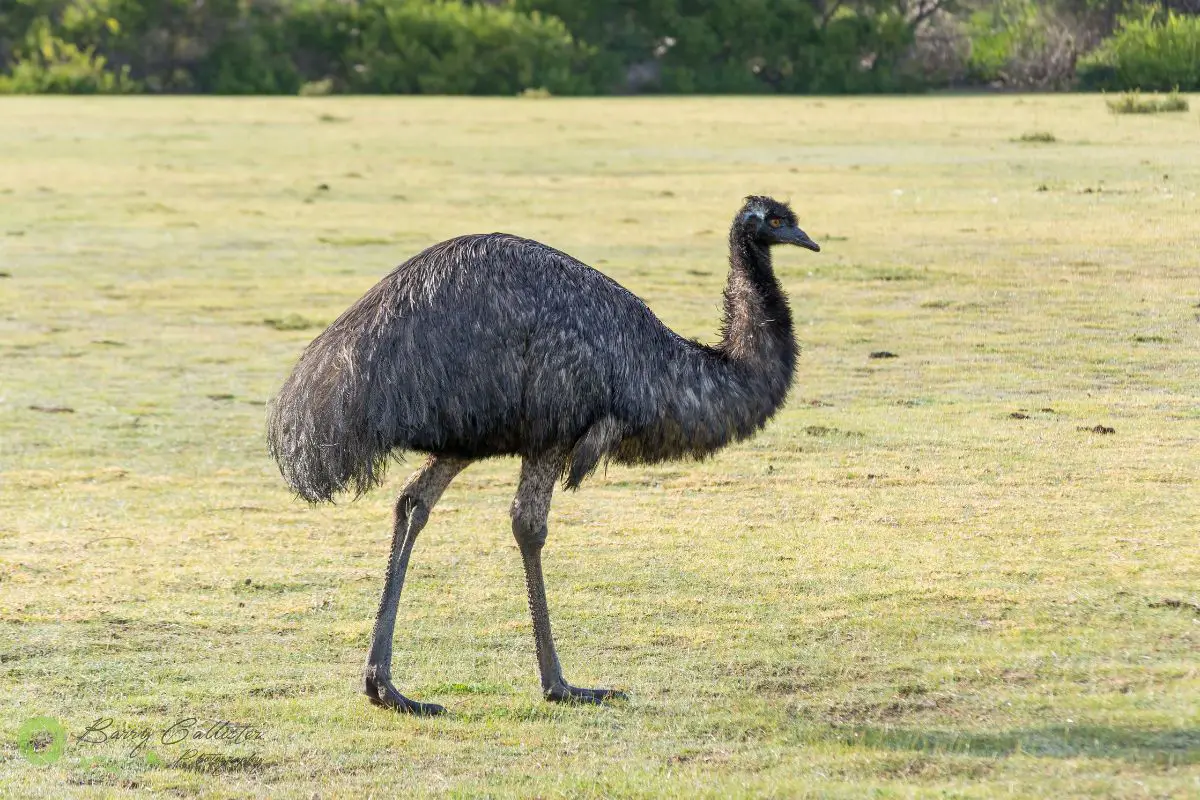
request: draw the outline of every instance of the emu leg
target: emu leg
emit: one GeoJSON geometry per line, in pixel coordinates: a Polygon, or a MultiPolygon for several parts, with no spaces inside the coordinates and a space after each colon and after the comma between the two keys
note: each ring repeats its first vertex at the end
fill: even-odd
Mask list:
{"type": "Polygon", "coordinates": [[[544,697],[549,701],[599,703],[610,698],[624,698],[623,693],[610,689],[588,689],[571,686],[564,679],[553,641],[541,563],[541,551],[547,537],[547,519],[555,482],[561,472],[562,455],[557,453],[536,459],[526,459],[523,463],[518,491],[511,510],[514,534],[522,555],[535,638],[536,651],[544,697]]]}
{"type": "Polygon", "coordinates": [[[444,713],[445,707],[413,701],[400,694],[391,681],[391,667],[394,629],[399,600],[412,549],[417,536],[426,524],[430,511],[451,481],[469,462],[443,457],[431,456],[423,467],[410,477],[396,503],[393,538],[383,593],[377,613],[365,672],[364,691],[372,703],[407,713],[430,715],[444,713]]]}

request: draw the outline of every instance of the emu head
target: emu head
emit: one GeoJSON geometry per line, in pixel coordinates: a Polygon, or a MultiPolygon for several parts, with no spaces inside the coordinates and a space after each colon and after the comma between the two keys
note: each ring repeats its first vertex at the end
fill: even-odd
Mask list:
{"type": "Polygon", "coordinates": [[[764,246],[779,244],[793,244],[816,252],[820,252],[820,246],[815,242],[799,227],[794,213],[787,204],[765,196],[749,196],[737,217],[742,234],[757,244],[764,246]]]}

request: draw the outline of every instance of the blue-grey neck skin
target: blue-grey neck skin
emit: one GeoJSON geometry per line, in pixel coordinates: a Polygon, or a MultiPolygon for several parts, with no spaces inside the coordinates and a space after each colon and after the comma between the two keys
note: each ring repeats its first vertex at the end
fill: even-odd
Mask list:
{"type": "Polygon", "coordinates": [[[557,449],[568,454],[563,467],[568,487],[575,487],[601,462],[648,463],[683,457],[701,457],[759,430],[783,403],[791,382],[797,353],[787,301],[774,276],[764,230],[765,208],[794,220],[786,206],[766,198],[749,198],[730,230],[730,269],[724,296],[724,316],[719,343],[709,346],[687,340],[667,329],[641,300],[606,276],[552,247],[508,234],[470,235],[437,244],[397,267],[310,344],[268,410],[268,444],[285,478],[299,495],[311,501],[329,500],[346,489],[361,493],[381,481],[387,462],[411,450],[468,460],[504,455],[537,456],[557,449]]]}

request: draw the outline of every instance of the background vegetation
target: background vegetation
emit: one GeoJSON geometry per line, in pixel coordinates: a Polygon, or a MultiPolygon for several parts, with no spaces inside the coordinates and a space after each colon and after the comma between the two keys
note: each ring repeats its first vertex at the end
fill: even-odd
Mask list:
{"type": "Polygon", "coordinates": [[[0,742],[0,797],[569,797],[1191,798],[1200,784],[1200,474],[1200,157],[1198,112],[1113,116],[1098,95],[1013,97],[628,99],[370,98],[5,98],[0,115],[0,742]],[[520,562],[507,519],[518,467],[512,459],[472,465],[451,486],[418,544],[401,607],[394,674],[411,695],[448,705],[451,717],[421,721],[375,710],[357,693],[387,556],[391,502],[412,464],[396,465],[387,486],[358,502],[311,509],[291,497],[264,449],[264,405],[310,338],[404,258],[452,234],[501,230],[538,238],[586,260],[639,294],[680,334],[712,341],[719,322],[729,219],[746,193],[789,197],[824,251],[777,254],[804,350],[788,405],[760,436],[705,462],[609,470],[555,500],[545,558],[551,607],[567,676],[583,685],[619,685],[632,699],[604,708],[557,708],[540,700],[520,562]],[[261,755],[261,768],[207,771],[174,764],[182,748],[160,749],[158,765],[120,744],[70,745],[58,763],[36,768],[16,751],[16,729],[34,715],[55,716],[75,735],[102,715],[122,726],[163,727],[188,714],[255,725],[265,737],[253,747],[204,742],[201,751],[261,755]]]}
{"type": "Polygon", "coordinates": [[[706,0],[203,0],[7,0],[0,8],[0,92],[289,94],[364,93],[513,94],[532,89],[556,94],[667,93],[847,93],[912,91],[943,87],[1168,89],[1196,90],[1200,82],[1200,0],[706,0]]]}

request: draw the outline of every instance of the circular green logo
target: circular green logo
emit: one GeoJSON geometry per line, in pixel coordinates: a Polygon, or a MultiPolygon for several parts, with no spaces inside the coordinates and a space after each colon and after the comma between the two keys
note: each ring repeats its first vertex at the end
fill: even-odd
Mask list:
{"type": "Polygon", "coordinates": [[[63,755],[67,737],[66,730],[58,720],[50,717],[35,717],[26,721],[18,730],[17,741],[19,749],[23,756],[34,765],[41,766],[54,763],[63,755]]]}

